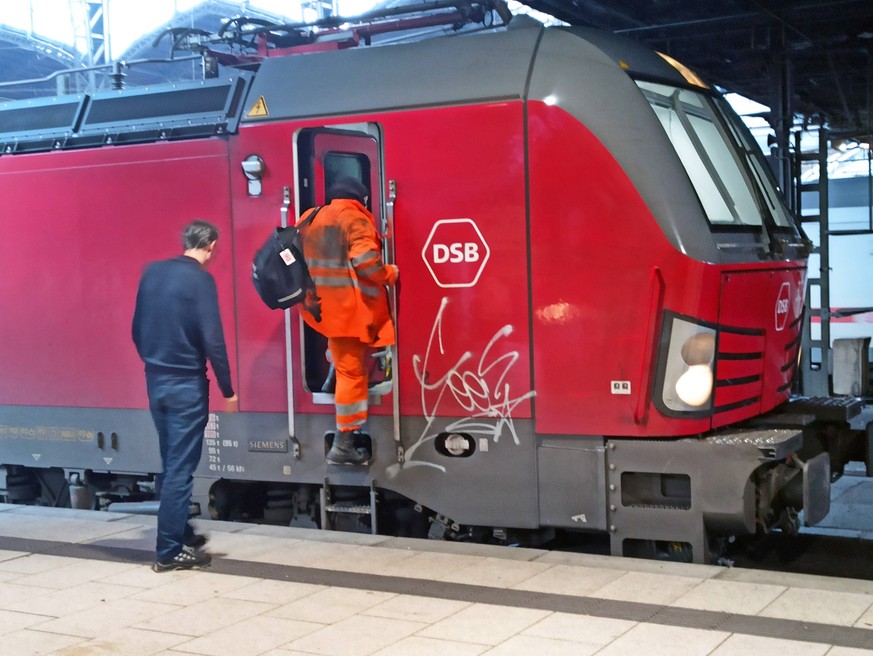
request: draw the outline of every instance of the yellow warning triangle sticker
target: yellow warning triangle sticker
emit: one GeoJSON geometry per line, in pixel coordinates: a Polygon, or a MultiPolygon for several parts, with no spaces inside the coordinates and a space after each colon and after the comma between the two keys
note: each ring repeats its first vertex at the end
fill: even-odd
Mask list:
{"type": "Polygon", "coordinates": [[[254,117],[265,117],[269,114],[264,97],[260,96],[247,113],[247,117],[251,118],[254,117]]]}

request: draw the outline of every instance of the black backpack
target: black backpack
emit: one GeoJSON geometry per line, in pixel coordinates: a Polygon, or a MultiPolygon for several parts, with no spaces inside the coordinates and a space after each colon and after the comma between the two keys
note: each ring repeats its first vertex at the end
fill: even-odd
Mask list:
{"type": "MultiPolygon", "coordinates": [[[[252,279],[256,290],[263,301],[270,309],[286,309],[303,302],[306,310],[313,314],[317,321],[322,320],[314,284],[303,256],[302,240],[298,227],[289,225],[283,228],[276,228],[263,246],[256,252],[252,267],[252,279]]],[[[300,228],[312,222],[322,207],[318,207],[300,224],[300,228]]]]}

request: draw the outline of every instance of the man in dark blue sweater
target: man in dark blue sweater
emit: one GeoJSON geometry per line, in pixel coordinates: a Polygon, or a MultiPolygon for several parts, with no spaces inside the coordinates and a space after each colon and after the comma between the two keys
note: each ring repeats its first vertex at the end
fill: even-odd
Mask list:
{"type": "Polygon", "coordinates": [[[209,383],[206,374],[206,359],[210,362],[229,412],[237,411],[238,399],[234,392],[219,311],[215,281],[206,269],[213,255],[219,233],[215,226],[205,221],[195,221],[186,227],[183,234],[184,255],[153,263],[146,268],[139,285],[132,328],[133,341],[144,364],[150,410],[158,433],[163,469],[158,517],[155,572],[208,566],[212,560],[209,554],[199,549],[205,544],[205,537],[195,534],[188,520],[188,510],[193,487],[193,474],[199,464],[208,416],[209,383]]]}

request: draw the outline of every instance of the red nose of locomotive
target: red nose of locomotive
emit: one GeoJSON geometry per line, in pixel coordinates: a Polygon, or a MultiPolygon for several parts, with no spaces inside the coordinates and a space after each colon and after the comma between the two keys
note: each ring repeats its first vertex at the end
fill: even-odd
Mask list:
{"type": "Polygon", "coordinates": [[[798,366],[805,287],[805,270],[796,268],[778,271],[742,272],[723,273],[721,282],[720,323],[721,328],[716,357],[713,427],[722,426],[759,411],[766,412],[787,399],[798,366]]]}
{"type": "Polygon", "coordinates": [[[719,282],[718,320],[714,322],[700,321],[692,317],[669,311],[664,316],[654,402],[660,412],[669,417],[711,417],[713,429],[768,411],[787,399],[798,363],[805,285],[805,271],[802,267],[774,270],[734,270],[722,272],[719,282]]]}

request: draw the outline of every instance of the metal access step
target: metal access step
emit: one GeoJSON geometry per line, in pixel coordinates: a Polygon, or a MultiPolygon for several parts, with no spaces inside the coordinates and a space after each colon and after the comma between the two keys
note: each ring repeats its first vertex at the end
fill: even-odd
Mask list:
{"type": "Polygon", "coordinates": [[[819,419],[831,421],[842,421],[847,422],[860,413],[864,407],[864,400],[858,397],[846,396],[844,397],[798,397],[790,399],[786,405],[787,411],[803,414],[811,414],[819,419]]]}
{"type": "Polygon", "coordinates": [[[766,459],[781,460],[802,447],[802,431],[794,429],[763,428],[759,429],[738,428],[720,431],[703,440],[708,443],[718,445],[748,445],[756,447],[766,459]]]}
{"type": "Polygon", "coordinates": [[[365,505],[357,505],[337,503],[328,505],[325,508],[326,512],[333,513],[367,514],[372,514],[372,510],[371,506],[365,505]]]}
{"type": "Polygon", "coordinates": [[[333,530],[333,517],[338,514],[359,515],[369,515],[371,532],[375,536],[378,532],[377,517],[377,507],[378,497],[374,479],[371,483],[368,492],[362,487],[361,495],[369,493],[369,505],[360,503],[342,502],[334,502],[329,479],[325,478],[324,484],[320,492],[321,524],[322,530],[333,530]]]}

